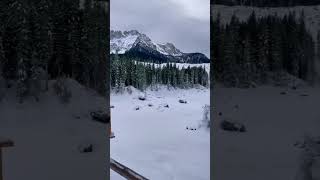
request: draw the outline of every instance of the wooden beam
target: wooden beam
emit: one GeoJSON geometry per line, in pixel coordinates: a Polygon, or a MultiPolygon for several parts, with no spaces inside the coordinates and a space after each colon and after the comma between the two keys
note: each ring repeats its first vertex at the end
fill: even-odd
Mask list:
{"type": "Polygon", "coordinates": [[[0,180],[3,180],[3,171],[2,156],[2,149],[7,147],[11,147],[15,145],[14,144],[13,141],[3,138],[0,137],[0,180]]]}
{"type": "Polygon", "coordinates": [[[111,169],[119,174],[125,178],[129,180],[148,180],[148,179],[139,174],[127,167],[114,160],[111,157],[110,159],[110,165],[111,169]]]}

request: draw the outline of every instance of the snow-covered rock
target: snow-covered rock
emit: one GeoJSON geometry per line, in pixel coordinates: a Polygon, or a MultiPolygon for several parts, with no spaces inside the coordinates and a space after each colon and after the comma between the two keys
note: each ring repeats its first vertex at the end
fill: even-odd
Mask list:
{"type": "Polygon", "coordinates": [[[241,132],[246,132],[246,127],[241,123],[230,120],[224,120],[220,123],[220,127],[224,130],[226,131],[241,132]]]}

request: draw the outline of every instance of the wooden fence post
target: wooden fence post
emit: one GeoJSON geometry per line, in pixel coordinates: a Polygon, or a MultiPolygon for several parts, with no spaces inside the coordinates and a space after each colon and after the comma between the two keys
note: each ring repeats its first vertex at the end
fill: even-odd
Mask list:
{"type": "Polygon", "coordinates": [[[0,180],[3,180],[3,164],[2,160],[3,152],[3,148],[7,147],[11,147],[15,145],[14,144],[13,141],[6,139],[0,137],[0,180]]]}

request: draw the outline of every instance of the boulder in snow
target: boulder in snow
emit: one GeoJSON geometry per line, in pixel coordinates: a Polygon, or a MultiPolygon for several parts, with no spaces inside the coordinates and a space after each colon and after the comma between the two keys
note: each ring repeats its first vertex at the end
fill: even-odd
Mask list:
{"type": "Polygon", "coordinates": [[[137,111],[138,110],[140,110],[140,106],[137,106],[133,109],[137,111]]]}
{"type": "Polygon", "coordinates": [[[282,95],[286,95],[288,93],[284,91],[283,91],[279,93],[282,95]]]}
{"type": "Polygon", "coordinates": [[[81,153],[88,153],[93,152],[93,145],[90,143],[85,143],[80,145],[79,145],[78,149],[80,152],[81,153]]]}
{"type": "Polygon", "coordinates": [[[187,104],[187,101],[185,100],[180,99],[179,102],[180,103],[187,104]]]}
{"type": "Polygon", "coordinates": [[[246,132],[246,128],[243,124],[236,122],[227,120],[223,120],[220,124],[221,129],[222,129],[226,131],[241,132],[246,132]]]}
{"type": "Polygon", "coordinates": [[[90,115],[93,120],[100,122],[105,124],[110,123],[110,115],[106,112],[102,111],[98,110],[100,111],[96,111],[90,112],[90,115]]]}
{"type": "Polygon", "coordinates": [[[309,96],[310,95],[303,93],[305,94],[300,94],[300,96],[305,97],[309,96]]]}
{"type": "Polygon", "coordinates": [[[74,115],[72,116],[76,119],[80,119],[82,118],[78,115],[74,115]]]}
{"type": "Polygon", "coordinates": [[[146,93],[140,93],[138,97],[139,100],[144,101],[146,100],[146,93]]]}

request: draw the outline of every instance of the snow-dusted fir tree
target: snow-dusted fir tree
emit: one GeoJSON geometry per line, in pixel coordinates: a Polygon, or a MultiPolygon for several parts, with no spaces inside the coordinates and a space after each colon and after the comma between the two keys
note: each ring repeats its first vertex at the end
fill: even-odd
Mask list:
{"type": "Polygon", "coordinates": [[[22,57],[18,63],[18,73],[17,90],[17,96],[19,99],[19,103],[23,103],[23,101],[27,94],[28,90],[28,79],[26,62],[22,57]]]}
{"type": "Polygon", "coordinates": [[[146,75],[145,68],[143,63],[137,63],[137,75],[138,89],[143,90],[145,90],[146,86],[146,75]]]}
{"type": "MultiPolygon", "coordinates": [[[[4,96],[5,90],[5,79],[3,77],[3,73],[2,75],[3,69],[3,62],[5,62],[5,57],[3,47],[2,41],[2,37],[0,35],[0,102],[4,96]]],[[[1,28],[0,31],[1,33],[1,28]]]]}
{"type": "Polygon", "coordinates": [[[19,12],[21,13],[20,18],[21,26],[20,24],[21,31],[20,29],[19,43],[17,49],[18,54],[17,55],[18,60],[17,69],[17,96],[19,100],[19,103],[22,103],[25,97],[27,96],[29,88],[29,78],[28,74],[30,69],[30,62],[31,64],[30,54],[32,53],[31,36],[30,26],[29,21],[31,16],[30,15],[30,9],[29,5],[26,4],[18,1],[17,7],[19,8],[19,12]]]}
{"type": "Polygon", "coordinates": [[[120,65],[121,67],[120,61],[118,55],[118,51],[117,49],[115,57],[113,61],[114,74],[115,82],[115,88],[116,92],[120,92],[121,90],[121,77],[122,79],[120,72],[121,74],[120,65]]]}
{"type": "Polygon", "coordinates": [[[179,87],[182,88],[186,88],[185,77],[185,69],[183,66],[179,73],[180,84],[179,87]]]}
{"type": "Polygon", "coordinates": [[[121,93],[124,91],[126,79],[127,77],[126,65],[124,61],[120,61],[120,65],[119,68],[120,72],[119,76],[120,76],[119,82],[120,80],[120,84],[119,88],[121,89],[119,89],[121,93]]]}

